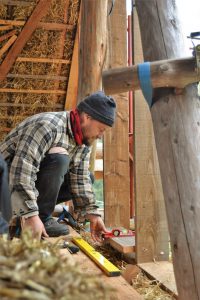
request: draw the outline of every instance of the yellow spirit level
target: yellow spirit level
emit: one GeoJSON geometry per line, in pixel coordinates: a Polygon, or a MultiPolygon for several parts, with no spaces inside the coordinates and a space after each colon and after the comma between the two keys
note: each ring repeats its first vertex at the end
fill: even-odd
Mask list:
{"type": "Polygon", "coordinates": [[[86,241],[79,237],[73,237],[72,240],[80,249],[96,263],[107,275],[111,277],[118,276],[120,275],[120,270],[115,266],[101,254],[95,250],[92,246],[87,243],[86,241]]]}

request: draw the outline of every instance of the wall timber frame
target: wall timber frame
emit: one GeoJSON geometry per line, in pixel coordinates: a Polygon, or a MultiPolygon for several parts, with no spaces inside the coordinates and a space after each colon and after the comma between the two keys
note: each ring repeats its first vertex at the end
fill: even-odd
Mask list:
{"type": "MultiPolygon", "coordinates": [[[[104,151],[104,182],[105,204],[105,222],[107,226],[122,226],[129,229],[130,223],[130,189],[129,166],[129,158],[128,121],[129,112],[128,111],[129,104],[128,103],[128,97],[127,93],[116,94],[115,97],[117,104],[117,111],[116,122],[113,129],[106,133],[105,132],[104,139],[105,144],[104,151]]],[[[111,14],[108,18],[109,26],[108,32],[109,36],[108,55],[108,68],[112,68],[127,65],[127,41],[126,34],[127,30],[126,17],[126,1],[116,0],[111,14]]]]}
{"type": "MultiPolygon", "coordinates": [[[[136,259],[137,263],[140,263],[156,261],[164,261],[169,259],[169,236],[164,201],[163,193],[160,175],[159,167],[152,122],[149,108],[143,96],[141,91],[135,91],[135,100],[134,104],[135,116],[135,185],[136,192],[135,205],[136,250],[136,259]]],[[[143,56],[140,32],[137,13],[134,9],[134,62],[135,64],[143,62],[143,56]]]]}

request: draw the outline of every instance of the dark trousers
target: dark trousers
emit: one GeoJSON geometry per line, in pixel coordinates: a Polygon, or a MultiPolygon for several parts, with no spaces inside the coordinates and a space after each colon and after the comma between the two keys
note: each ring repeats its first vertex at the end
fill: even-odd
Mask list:
{"type": "Polygon", "coordinates": [[[39,193],[37,201],[39,209],[39,215],[42,221],[51,215],[54,210],[55,205],[64,201],[71,200],[70,188],[68,172],[69,170],[69,157],[64,154],[47,154],[41,163],[39,171],[37,175],[36,187],[39,193]]]}

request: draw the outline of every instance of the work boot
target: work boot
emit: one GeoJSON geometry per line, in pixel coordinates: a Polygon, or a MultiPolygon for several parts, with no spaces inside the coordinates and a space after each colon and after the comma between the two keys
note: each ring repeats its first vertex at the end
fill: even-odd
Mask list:
{"type": "Polygon", "coordinates": [[[47,233],[50,237],[56,237],[64,235],[68,235],[69,234],[69,230],[67,225],[65,224],[61,224],[56,221],[57,220],[52,217],[48,217],[44,222],[44,226],[47,233]]]}

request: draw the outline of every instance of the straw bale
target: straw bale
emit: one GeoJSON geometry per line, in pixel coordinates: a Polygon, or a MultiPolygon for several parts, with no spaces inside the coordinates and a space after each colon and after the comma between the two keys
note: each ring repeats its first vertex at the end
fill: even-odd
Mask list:
{"type": "Polygon", "coordinates": [[[24,232],[20,240],[14,239],[11,241],[4,237],[0,237],[0,264],[1,268],[0,281],[0,299],[28,299],[49,300],[58,299],[63,300],[74,299],[90,300],[94,299],[94,290],[95,292],[95,299],[100,300],[107,300],[115,299],[115,292],[113,288],[105,284],[99,277],[92,274],[87,274],[87,276],[83,273],[77,264],[73,262],[63,253],[62,257],[59,253],[59,249],[63,243],[61,240],[52,245],[45,241],[39,241],[32,238],[31,232],[24,232]]]}
{"type": "Polygon", "coordinates": [[[7,13],[7,9],[5,5],[0,4],[0,13],[1,19],[6,19],[7,13]]]}

